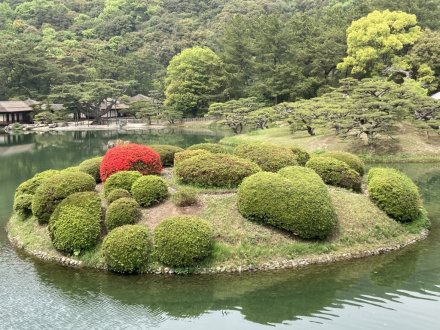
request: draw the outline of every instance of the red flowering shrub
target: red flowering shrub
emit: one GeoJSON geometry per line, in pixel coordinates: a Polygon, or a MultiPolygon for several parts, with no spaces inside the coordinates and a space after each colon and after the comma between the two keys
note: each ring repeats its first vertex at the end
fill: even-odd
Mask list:
{"type": "Polygon", "coordinates": [[[132,144],[119,145],[107,151],[100,165],[100,177],[103,183],[111,175],[117,172],[121,171],[134,170],[139,172],[144,175],[153,174],[161,174],[162,166],[160,159],[160,155],[152,149],[146,146],[130,143],[132,144]]]}

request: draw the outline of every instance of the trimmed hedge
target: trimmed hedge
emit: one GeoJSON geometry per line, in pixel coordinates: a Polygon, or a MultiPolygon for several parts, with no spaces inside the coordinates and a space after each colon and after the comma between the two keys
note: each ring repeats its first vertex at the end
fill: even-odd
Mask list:
{"type": "Polygon", "coordinates": [[[295,147],[290,147],[290,149],[296,157],[297,159],[298,164],[301,166],[305,166],[305,165],[310,158],[310,154],[304,149],[300,147],[294,146],[295,147]]]}
{"type": "Polygon", "coordinates": [[[364,175],[365,171],[365,165],[363,161],[357,156],[353,154],[347,152],[337,151],[330,151],[325,153],[321,156],[327,157],[331,157],[341,161],[345,163],[352,169],[359,173],[361,177],[364,175]]]}
{"type": "Polygon", "coordinates": [[[134,182],[143,175],[136,171],[121,171],[112,175],[106,180],[104,184],[104,190],[106,198],[113,190],[118,189],[122,189],[130,191],[132,186],[134,182]]]}
{"type": "Polygon", "coordinates": [[[171,201],[177,206],[182,207],[194,205],[198,203],[197,192],[194,188],[186,187],[182,187],[171,196],[171,201]]]}
{"type": "Polygon", "coordinates": [[[150,231],[147,227],[140,225],[125,225],[112,230],[105,238],[103,244],[102,250],[107,267],[112,271],[120,273],[134,273],[143,271],[147,268],[152,250],[152,243],[150,231]]]}
{"type": "Polygon", "coordinates": [[[98,194],[94,192],[81,192],[70,195],[59,204],[50,219],[48,229],[54,247],[58,250],[70,253],[77,253],[91,248],[96,245],[98,239],[101,231],[100,221],[101,219],[101,201],[98,194]]]}
{"type": "Polygon", "coordinates": [[[165,180],[157,176],[152,175],[148,175],[140,178],[136,180],[133,184],[131,189],[131,193],[134,199],[143,207],[148,207],[161,202],[168,197],[168,186],[165,180]]]}
{"type": "Polygon", "coordinates": [[[362,179],[359,173],[349,167],[346,163],[331,157],[323,156],[317,156],[313,157],[307,162],[306,167],[313,169],[324,181],[326,183],[330,185],[337,186],[352,190],[357,192],[361,192],[362,179]]]}
{"type": "Polygon", "coordinates": [[[24,193],[17,195],[14,199],[13,210],[22,216],[27,216],[31,214],[32,212],[32,203],[33,195],[24,193]]]}
{"type": "Polygon", "coordinates": [[[395,220],[403,222],[408,222],[414,220],[420,215],[422,204],[417,186],[414,183],[408,176],[394,169],[386,168],[372,168],[368,174],[368,191],[370,199],[382,210],[395,220]]]}
{"type": "Polygon", "coordinates": [[[64,172],[53,176],[46,180],[39,186],[34,195],[32,202],[32,213],[37,218],[40,223],[47,223],[52,213],[61,201],[70,195],[77,192],[92,191],[94,190],[96,184],[94,178],[85,173],[77,171],[78,172],[64,172]]]}
{"type": "Polygon", "coordinates": [[[187,148],[187,150],[204,150],[208,151],[212,153],[228,153],[228,150],[223,146],[219,144],[213,143],[198,143],[200,144],[195,144],[187,148]]]}
{"type": "Polygon", "coordinates": [[[116,188],[118,189],[114,189],[108,194],[107,199],[108,203],[110,204],[115,201],[121,198],[130,198],[131,196],[130,192],[124,189],[116,188]]]}
{"type": "Polygon", "coordinates": [[[213,247],[213,231],[211,225],[206,221],[200,218],[193,216],[178,216],[166,219],[159,224],[155,229],[154,234],[155,249],[158,260],[165,265],[175,267],[182,267],[193,266],[199,261],[207,257],[212,253],[213,247]]]}
{"type": "Polygon", "coordinates": [[[175,154],[184,150],[185,149],[176,146],[168,145],[151,145],[148,147],[150,147],[154,150],[159,153],[162,164],[165,167],[169,167],[173,166],[174,162],[174,158],[175,154]]]}
{"type": "Polygon", "coordinates": [[[232,155],[220,154],[212,154],[202,155],[190,158],[180,162],[175,166],[174,173],[179,182],[204,187],[222,187],[226,188],[237,187],[244,178],[261,170],[259,166],[252,162],[232,155]]]}
{"type": "Polygon", "coordinates": [[[242,144],[237,146],[234,150],[234,154],[239,157],[251,160],[257,164],[261,167],[263,171],[276,172],[282,168],[288,166],[298,165],[297,158],[290,149],[267,143],[262,143],[260,144],[242,144]]]}
{"type": "Polygon", "coordinates": [[[289,231],[304,239],[326,238],[333,232],[336,226],[336,217],[333,205],[327,187],[319,176],[312,171],[301,167],[286,167],[278,173],[262,172],[250,176],[243,181],[238,190],[238,207],[240,212],[245,218],[289,231]]]}
{"type": "Polygon", "coordinates": [[[184,150],[184,151],[176,153],[174,159],[174,166],[175,166],[180,162],[187,159],[197,156],[205,155],[209,155],[212,154],[208,151],[204,150],[184,150]]]}
{"type": "Polygon", "coordinates": [[[105,224],[108,230],[111,230],[117,227],[124,225],[130,224],[134,224],[140,219],[141,215],[140,207],[138,203],[132,198],[120,198],[110,204],[106,212],[105,220],[105,224]]]}
{"type": "Polygon", "coordinates": [[[21,194],[27,194],[34,195],[37,189],[43,182],[51,177],[60,173],[60,171],[56,170],[46,170],[35,175],[32,178],[25,181],[18,186],[15,192],[15,196],[17,196],[21,194]]]}
{"type": "Polygon", "coordinates": [[[79,171],[86,173],[90,175],[94,178],[97,183],[101,182],[100,175],[100,165],[103,158],[104,157],[96,157],[84,161],[80,163],[78,167],[79,171]]]}

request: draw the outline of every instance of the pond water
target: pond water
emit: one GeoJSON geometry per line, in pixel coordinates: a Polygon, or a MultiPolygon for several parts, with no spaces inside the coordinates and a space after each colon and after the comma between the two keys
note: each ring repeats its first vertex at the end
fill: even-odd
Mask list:
{"type": "MultiPolygon", "coordinates": [[[[277,328],[344,329],[438,329],[440,325],[438,314],[440,310],[440,164],[408,164],[393,166],[402,170],[414,179],[422,193],[433,224],[429,239],[395,253],[353,261],[294,270],[234,275],[176,276],[121,276],[88,270],[77,270],[44,263],[13,249],[8,242],[5,231],[0,230],[0,329],[83,329],[87,328],[114,329],[125,328],[197,329],[257,329],[276,326],[277,328]]],[[[0,225],[4,228],[12,209],[13,193],[17,185],[37,172],[50,168],[63,168],[104,152],[107,141],[118,138],[147,143],[167,143],[184,146],[201,142],[218,140],[222,134],[203,132],[174,130],[156,131],[150,130],[122,134],[114,131],[94,132],[75,132],[18,136],[0,135],[0,225]]]]}

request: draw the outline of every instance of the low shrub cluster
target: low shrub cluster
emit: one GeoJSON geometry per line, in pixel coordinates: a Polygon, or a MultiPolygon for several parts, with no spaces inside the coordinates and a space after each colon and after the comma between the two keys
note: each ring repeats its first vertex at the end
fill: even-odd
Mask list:
{"type": "Polygon", "coordinates": [[[80,171],[86,173],[90,175],[94,178],[97,183],[101,182],[100,175],[100,167],[103,157],[97,157],[86,160],[79,164],[78,169],[80,171]]]}
{"type": "Polygon", "coordinates": [[[134,199],[143,207],[148,207],[161,202],[168,197],[168,186],[165,180],[157,176],[152,175],[148,175],[139,178],[134,182],[131,189],[131,193],[134,199]]]}
{"type": "Polygon", "coordinates": [[[137,144],[129,143],[130,144],[118,145],[107,151],[102,160],[100,167],[100,178],[104,183],[111,175],[120,171],[137,171],[144,175],[155,174],[161,174],[162,166],[159,153],[146,146],[137,144]]]}
{"type": "Polygon", "coordinates": [[[76,253],[92,248],[96,243],[101,230],[100,224],[101,214],[101,201],[98,194],[94,192],[81,192],[70,195],[57,206],[50,219],[48,228],[53,245],[58,250],[70,253],[76,253]]]}
{"type": "Polygon", "coordinates": [[[178,162],[175,167],[174,172],[179,182],[203,187],[222,187],[226,188],[237,187],[244,178],[261,170],[259,166],[252,162],[232,155],[220,154],[211,154],[197,156],[178,162]]]}
{"type": "Polygon", "coordinates": [[[134,224],[140,219],[141,215],[139,204],[132,198],[121,198],[111,203],[107,209],[105,219],[105,224],[108,230],[111,230],[117,227],[129,224],[134,224]]]}
{"type": "Polygon", "coordinates": [[[302,166],[306,166],[305,165],[310,158],[310,154],[304,149],[300,147],[296,146],[292,147],[290,147],[290,149],[296,157],[298,164],[298,165],[302,166]]]}
{"type": "Polygon", "coordinates": [[[337,186],[359,192],[361,191],[362,179],[359,173],[349,167],[346,163],[331,157],[321,156],[312,157],[306,164],[306,167],[313,169],[324,181],[326,183],[335,186],[337,186]]]}
{"type": "Polygon", "coordinates": [[[228,153],[228,150],[223,146],[219,144],[213,143],[198,143],[200,144],[195,144],[187,148],[187,150],[204,150],[208,151],[212,153],[228,153]]]}
{"type": "Polygon", "coordinates": [[[260,166],[263,171],[276,172],[282,168],[288,166],[298,165],[297,158],[294,154],[290,149],[267,143],[262,143],[260,144],[242,144],[237,146],[234,150],[234,154],[239,157],[251,160],[260,166]]]}
{"type": "Polygon", "coordinates": [[[178,216],[165,219],[155,228],[154,235],[155,252],[159,261],[165,265],[175,267],[182,267],[193,266],[199,261],[207,257],[212,253],[213,245],[213,231],[210,224],[206,221],[194,216],[178,216]]]}
{"type": "Polygon", "coordinates": [[[180,162],[187,159],[197,156],[206,155],[208,155],[212,154],[208,151],[204,150],[184,150],[184,151],[176,153],[175,155],[174,162],[174,166],[175,166],[180,162]]]}
{"type": "Polygon", "coordinates": [[[168,145],[150,145],[149,147],[159,153],[162,164],[164,167],[168,167],[173,166],[174,162],[174,158],[175,154],[184,150],[185,149],[176,146],[168,145]]]}
{"type": "Polygon", "coordinates": [[[112,190],[111,191],[108,195],[107,198],[108,203],[110,204],[115,201],[121,198],[130,198],[131,196],[130,192],[124,189],[118,188],[112,190]]]}
{"type": "Polygon", "coordinates": [[[147,227],[140,225],[124,225],[113,230],[105,237],[102,248],[103,254],[107,267],[114,272],[123,273],[134,273],[144,270],[148,265],[152,249],[152,241],[150,232],[147,227]]]}
{"type": "Polygon", "coordinates": [[[47,223],[53,211],[61,201],[70,195],[77,192],[93,191],[95,187],[95,180],[89,174],[77,171],[75,172],[65,172],[52,176],[44,181],[37,189],[33,197],[32,204],[32,213],[37,218],[40,223],[47,223]]]}
{"type": "Polygon", "coordinates": [[[132,186],[134,182],[143,175],[136,171],[121,171],[112,175],[105,181],[104,186],[104,192],[107,197],[113,190],[118,189],[122,189],[130,191],[132,186]]]}
{"type": "Polygon", "coordinates": [[[37,189],[44,181],[53,176],[60,173],[60,171],[56,170],[46,170],[35,175],[30,179],[25,181],[18,186],[15,192],[15,196],[17,196],[23,194],[27,194],[34,195],[37,189]]]}
{"type": "Polygon", "coordinates": [[[182,207],[194,205],[198,203],[197,192],[194,188],[188,187],[182,187],[171,196],[171,201],[177,206],[182,207]]]}
{"type": "Polygon", "coordinates": [[[279,173],[261,172],[244,179],[238,190],[238,207],[241,214],[248,219],[289,231],[304,239],[325,238],[332,233],[336,225],[336,217],[333,205],[327,187],[319,176],[311,170],[298,166],[283,168],[279,173]]]}
{"type": "Polygon", "coordinates": [[[345,163],[352,169],[359,173],[360,176],[362,177],[364,174],[365,169],[365,165],[363,161],[357,156],[353,154],[347,152],[337,151],[330,151],[323,154],[323,156],[327,157],[331,157],[341,161],[345,163]]]}
{"type": "Polygon", "coordinates": [[[14,199],[13,207],[14,211],[21,215],[25,217],[29,216],[32,212],[32,203],[33,195],[24,193],[17,195],[14,199]]]}
{"type": "Polygon", "coordinates": [[[372,168],[368,174],[368,191],[370,199],[383,211],[396,220],[403,222],[408,222],[414,220],[420,215],[422,204],[417,186],[414,183],[411,179],[404,174],[394,169],[386,168],[372,168]]]}

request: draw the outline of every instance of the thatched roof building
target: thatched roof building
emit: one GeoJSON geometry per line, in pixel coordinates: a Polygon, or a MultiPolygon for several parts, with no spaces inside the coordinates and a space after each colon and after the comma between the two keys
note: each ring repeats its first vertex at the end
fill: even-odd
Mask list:
{"type": "Polygon", "coordinates": [[[31,122],[31,114],[33,111],[33,106],[39,104],[38,102],[30,99],[23,101],[0,101],[0,125],[5,126],[14,123],[27,123],[31,122]]]}

